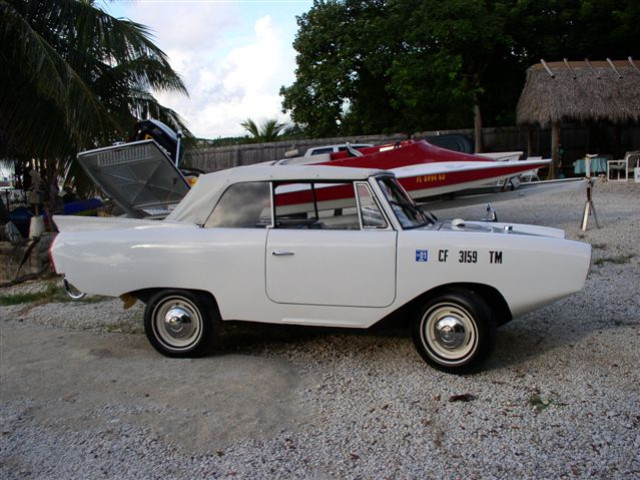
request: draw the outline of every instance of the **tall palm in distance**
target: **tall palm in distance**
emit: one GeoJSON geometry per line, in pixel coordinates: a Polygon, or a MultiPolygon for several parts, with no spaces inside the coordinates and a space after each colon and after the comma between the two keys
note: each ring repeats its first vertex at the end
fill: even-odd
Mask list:
{"type": "Polygon", "coordinates": [[[185,124],[176,112],[160,104],[151,91],[171,91],[187,94],[186,88],[177,73],[172,69],[164,52],[155,45],[147,27],[129,20],[114,18],[95,5],[92,0],[0,0],[0,152],[0,157],[33,160],[44,166],[48,177],[59,175],[79,150],[105,145],[125,138],[139,118],[156,118],[189,134],[185,124]]]}

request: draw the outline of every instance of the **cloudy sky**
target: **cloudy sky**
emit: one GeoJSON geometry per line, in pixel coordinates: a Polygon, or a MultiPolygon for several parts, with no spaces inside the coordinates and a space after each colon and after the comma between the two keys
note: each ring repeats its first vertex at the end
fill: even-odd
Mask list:
{"type": "Polygon", "coordinates": [[[240,122],[250,118],[258,122],[273,118],[288,120],[281,112],[281,98],[278,93],[282,85],[289,85],[294,81],[295,55],[292,45],[297,29],[295,17],[309,10],[313,4],[311,0],[234,0],[227,1],[205,0],[147,0],[117,1],[105,1],[100,6],[114,16],[127,18],[146,25],[152,30],[156,42],[168,55],[172,66],[182,77],[189,92],[189,97],[163,93],[156,94],[161,103],[176,110],[186,120],[191,131],[198,137],[209,138],[244,135],[240,122]]]}

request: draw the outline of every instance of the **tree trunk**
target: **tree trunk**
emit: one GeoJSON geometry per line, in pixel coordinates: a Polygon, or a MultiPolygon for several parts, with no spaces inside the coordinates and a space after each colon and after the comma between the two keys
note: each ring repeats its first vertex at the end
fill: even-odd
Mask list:
{"type": "Polygon", "coordinates": [[[475,153],[482,153],[484,150],[483,136],[482,129],[482,119],[480,107],[477,102],[474,106],[474,126],[475,148],[475,153]]]}
{"type": "Polygon", "coordinates": [[[557,178],[558,174],[559,156],[559,134],[560,130],[558,122],[552,124],[552,143],[551,147],[552,161],[549,172],[549,178],[553,179],[557,178]]]}

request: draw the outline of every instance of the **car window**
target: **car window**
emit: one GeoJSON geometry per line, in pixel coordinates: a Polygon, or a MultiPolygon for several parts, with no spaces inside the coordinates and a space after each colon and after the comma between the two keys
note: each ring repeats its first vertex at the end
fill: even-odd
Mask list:
{"type": "Polygon", "coordinates": [[[396,217],[404,229],[416,228],[433,223],[427,214],[418,208],[412,199],[408,195],[404,189],[394,177],[383,177],[378,179],[378,183],[383,193],[391,206],[396,217]]]}
{"type": "Polygon", "coordinates": [[[338,151],[342,152],[347,151],[349,147],[353,149],[359,149],[368,147],[371,145],[363,144],[350,144],[348,148],[345,144],[345,146],[340,146],[338,149],[338,151]]]}
{"type": "Polygon", "coordinates": [[[349,182],[326,183],[302,182],[300,183],[291,183],[275,184],[274,189],[275,217],[275,228],[287,228],[298,229],[302,228],[317,229],[360,229],[360,224],[353,184],[349,182]]]}
{"type": "Polygon", "coordinates": [[[363,228],[378,228],[383,229],[387,228],[387,222],[378,205],[367,183],[356,183],[356,189],[359,202],[363,228]]]}
{"type": "Polygon", "coordinates": [[[224,192],[205,224],[205,228],[264,228],[271,224],[270,186],[269,182],[245,182],[232,185],[224,192]]]}
{"type": "Polygon", "coordinates": [[[324,147],[326,148],[321,148],[313,149],[311,153],[311,155],[316,155],[328,153],[332,153],[334,151],[333,148],[334,147],[324,147]]]}

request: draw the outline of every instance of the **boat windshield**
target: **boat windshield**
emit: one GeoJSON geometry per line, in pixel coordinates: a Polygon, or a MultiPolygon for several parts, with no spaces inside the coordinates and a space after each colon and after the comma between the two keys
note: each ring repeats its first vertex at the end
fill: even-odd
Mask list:
{"type": "Polygon", "coordinates": [[[433,223],[432,219],[416,205],[403,188],[394,177],[382,177],[377,180],[386,198],[390,204],[396,216],[404,229],[409,229],[421,227],[433,223]]]}

